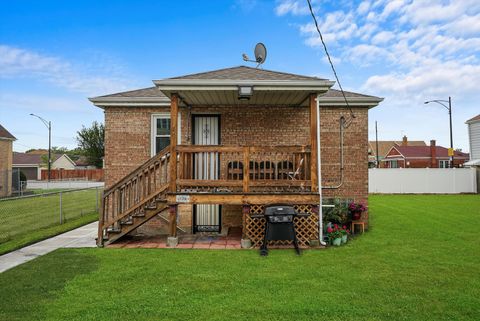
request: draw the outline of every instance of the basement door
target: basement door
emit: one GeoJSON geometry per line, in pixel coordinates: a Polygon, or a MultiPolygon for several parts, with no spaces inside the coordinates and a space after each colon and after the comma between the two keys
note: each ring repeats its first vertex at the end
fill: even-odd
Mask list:
{"type": "MultiPolygon", "coordinates": [[[[220,116],[216,115],[193,115],[192,141],[194,145],[220,145],[220,116]]],[[[201,204],[196,204],[193,209],[194,219],[193,232],[220,232],[221,228],[221,209],[220,205],[201,204]]],[[[195,154],[194,165],[194,179],[215,180],[219,178],[219,154],[214,152],[205,152],[195,154]]]]}

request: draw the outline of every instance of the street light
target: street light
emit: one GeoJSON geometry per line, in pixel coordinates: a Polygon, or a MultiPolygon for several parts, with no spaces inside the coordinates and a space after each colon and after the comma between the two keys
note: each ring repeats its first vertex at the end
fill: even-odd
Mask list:
{"type": "Polygon", "coordinates": [[[450,149],[449,153],[450,159],[450,168],[453,168],[454,155],[453,144],[452,123],[452,113],[451,102],[451,98],[449,95],[448,101],[446,100],[437,100],[425,101],[424,104],[427,104],[433,102],[437,103],[441,105],[447,109],[449,113],[450,137],[450,149]],[[444,103],[448,103],[448,106],[444,104],[444,103]]]}
{"type": "Polygon", "coordinates": [[[51,122],[49,121],[47,121],[41,117],[32,113],[29,115],[36,117],[40,119],[48,129],[49,133],[49,139],[48,158],[48,181],[50,181],[51,177],[51,122]]]}

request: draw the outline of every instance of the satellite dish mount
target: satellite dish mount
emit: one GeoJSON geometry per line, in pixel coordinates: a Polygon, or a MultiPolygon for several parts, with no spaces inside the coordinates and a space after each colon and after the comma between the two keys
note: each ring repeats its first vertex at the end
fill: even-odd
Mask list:
{"type": "Polygon", "coordinates": [[[255,60],[250,60],[248,56],[244,53],[242,55],[244,61],[249,62],[253,62],[257,64],[255,68],[258,68],[265,62],[267,54],[267,50],[264,44],[262,43],[257,43],[254,50],[255,60]]]}

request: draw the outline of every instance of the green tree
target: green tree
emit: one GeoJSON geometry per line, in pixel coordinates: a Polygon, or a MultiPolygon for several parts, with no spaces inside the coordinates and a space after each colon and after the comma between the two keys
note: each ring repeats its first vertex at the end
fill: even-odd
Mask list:
{"type": "Polygon", "coordinates": [[[93,122],[91,127],[87,128],[83,125],[81,130],[77,132],[77,138],[78,146],[83,152],[83,153],[89,162],[99,168],[101,168],[103,164],[102,159],[104,155],[104,124],[93,122]]]}

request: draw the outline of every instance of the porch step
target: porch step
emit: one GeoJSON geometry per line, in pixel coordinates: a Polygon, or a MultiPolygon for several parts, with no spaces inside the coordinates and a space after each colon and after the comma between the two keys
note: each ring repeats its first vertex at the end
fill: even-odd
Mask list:
{"type": "Polygon", "coordinates": [[[131,216],[133,218],[129,221],[123,222],[120,223],[121,229],[107,229],[107,234],[104,238],[104,245],[110,244],[144,224],[154,217],[158,214],[169,208],[165,203],[164,205],[159,205],[154,208],[147,210],[143,213],[139,213],[131,216]]]}
{"type": "Polygon", "coordinates": [[[137,217],[142,218],[140,217],[145,217],[145,214],[143,213],[135,213],[137,214],[133,214],[132,217],[137,217]]]}

